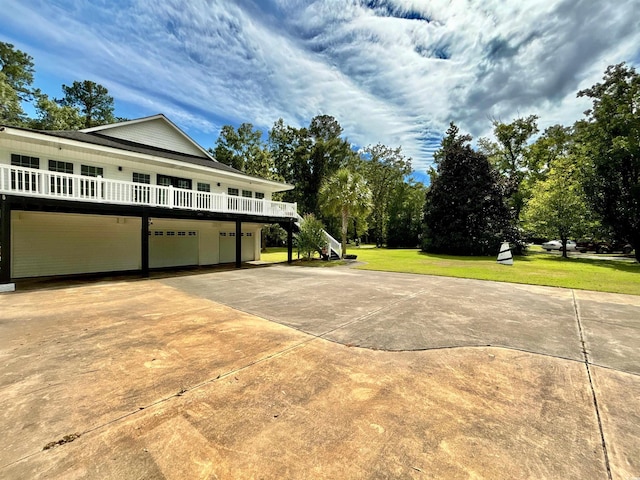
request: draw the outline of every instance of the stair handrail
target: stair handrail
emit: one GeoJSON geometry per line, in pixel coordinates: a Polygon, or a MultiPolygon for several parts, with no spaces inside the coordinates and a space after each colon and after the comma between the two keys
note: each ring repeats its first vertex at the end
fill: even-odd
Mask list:
{"type": "Polygon", "coordinates": [[[330,234],[323,230],[326,239],[329,244],[330,248],[330,250],[332,250],[337,254],[339,258],[342,258],[342,248],[341,243],[334,239],[330,234]]]}

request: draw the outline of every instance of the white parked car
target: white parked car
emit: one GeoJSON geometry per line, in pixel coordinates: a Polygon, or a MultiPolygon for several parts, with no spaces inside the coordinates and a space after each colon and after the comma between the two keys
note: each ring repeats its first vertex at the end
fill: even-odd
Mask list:
{"type": "MultiPolygon", "coordinates": [[[[562,250],[562,242],[559,240],[551,240],[553,241],[546,242],[542,244],[542,248],[548,251],[555,250],[562,250]]],[[[566,249],[568,251],[576,251],[577,247],[576,242],[571,240],[567,240],[566,249]]]]}

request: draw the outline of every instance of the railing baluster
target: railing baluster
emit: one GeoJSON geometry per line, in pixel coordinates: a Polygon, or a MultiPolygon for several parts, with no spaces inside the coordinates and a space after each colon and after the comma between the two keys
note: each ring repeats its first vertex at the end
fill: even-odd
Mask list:
{"type": "Polygon", "coordinates": [[[0,165],[0,192],[27,195],[78,200],[90,202],[146,205],[169,208],[180,208],[219,212],[232,212],[268,216],[297,217],[297,205],[293,203],[276,202],[268,199],[259,199],[229,195],[225,193],[200,192],[166,186],[133,183],[124,181],[62,173],[16,166],[0,165]]]}

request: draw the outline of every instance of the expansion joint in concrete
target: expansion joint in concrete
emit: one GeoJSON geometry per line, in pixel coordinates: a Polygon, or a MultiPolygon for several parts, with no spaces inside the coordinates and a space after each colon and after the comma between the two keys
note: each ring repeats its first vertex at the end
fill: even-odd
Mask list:
{"type": "Polygon", "coordinates": [[[590,364],[580,317],[579,309],[575,295],[575,291],[572,289],[572,296],[575,316],[580,338],[582,353],[584,358],[584,362],[590,387],[601,439],[602,448],[608,477],[609,480],[612,480],[612,475],[605,437],[596,393],[590,369],[590,364]]]}

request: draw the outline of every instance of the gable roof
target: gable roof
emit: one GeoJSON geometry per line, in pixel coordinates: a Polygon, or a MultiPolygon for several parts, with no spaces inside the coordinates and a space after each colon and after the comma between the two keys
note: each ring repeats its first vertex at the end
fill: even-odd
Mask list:
{"type": "Polygon", "coordinates": [[[82,131],[58,131],[36,130],[37,133],[43,134],[55,137],[64,138],[90,144],[118,149],[136,153],[146,154],[212,168],[218,170],[240,174],[248,177],[248,175],[232,167],[217,161],[210,156],[198,156],[164,149],[127,140],[105,136],[101,134],[93,133],[86,133],[82,131]]]}
{"type": "Polygon", "coordinates": [[[152,116],[110,124],[93,127],[79,130],[80,132],[118,139],[171,151],[208,158],[212,158],[208,151],[203,148],[166,117],[162,113],[152,116]]]}

